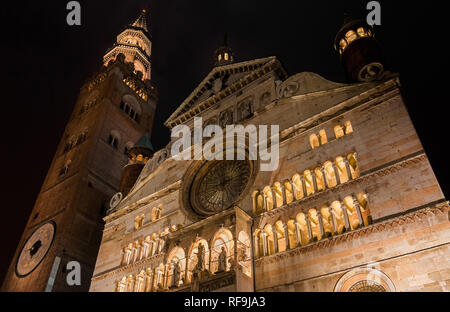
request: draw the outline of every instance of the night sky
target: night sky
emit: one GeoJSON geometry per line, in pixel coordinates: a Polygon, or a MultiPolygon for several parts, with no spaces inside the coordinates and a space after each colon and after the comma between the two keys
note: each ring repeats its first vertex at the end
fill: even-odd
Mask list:
{"type": "MultiPolygon", "coordinates": [[[[118,33],[138,16],[142,7],[150,11],[149,21],[153,44],[152,57],[152,78],[160,92],[152,140],[157,148],[165,147],[170,136],[163,123],[212,68],[212,52],[222,43],[224,34],[228,33],[228,43],[233,48],[236,60],[241,61],[274,55],[278,57],[290,74],[306,71],[313,71],[332,81],[344,82],[344,76],[337,53],[333,49],[333,40],[343,21],[344,12],[353,17],[366,17],[366,1],[302,1],[285,0],[269,1],[231,0],[217,1],[213,0],[103,1],[80,1],[82,9],[81,26],[67,26],[66,21],[66,1],[17,1],[13,4],[1,3],[2,43],[1,157],[2,171],[1,196],[2,203],[1,226],[0,281],[2,281],[40,189],[83,82],[100,68],[103,54],[113,44],[118,33]]],[[[380,1],[382,9],[382,25],[376,27],[376,36],[383,47],[390,69],[399,73],[408,110],[443,190],[449,199],[449,175],[446,151],[448,143],[447,117],[443,112],[449,102],[446,94],[449,53],[444,43],[448,38],[446,17],[438,15],[447,12],[430,1],[419,6],[414,1],[380,1]]]]}

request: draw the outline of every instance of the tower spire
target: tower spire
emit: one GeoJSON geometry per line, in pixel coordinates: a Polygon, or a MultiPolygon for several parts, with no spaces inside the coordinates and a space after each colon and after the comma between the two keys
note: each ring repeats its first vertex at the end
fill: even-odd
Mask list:
{"type": "Polygon", "coordinates": [[[146,9],[142,9],[140,14],[138,18],[131,24],[131,26],[144,29],[147,33],[148,32],[146,14],[147,14],[147,10],[146,9]]]}
{"type": "Polygon", "coordinates": [[[151,60],[150,62],[151,54],[151,37],[148,31],[147,16],[148,14],[146,9],[143,9],[135,21],[127,26],[117,37],[116,42],[111,49],[108,50],[104,56],[103,61],[106,66],[111,60],[115,60],[119,54],[124,54],[126,62],[133,62],[136,73],[139,70],[142,74],[142,80],[151,79],[151,60]]]}
{"type": "Polygon", "coordinates": [[[227,65],[233,63],[234,59],[233,51],[232,51],[231,47],[228,46],[227,39],[227,33],[225,33],[224,36],[224,40],[222,45],[214,51],[214,66],[220,66],[227,65]]]}

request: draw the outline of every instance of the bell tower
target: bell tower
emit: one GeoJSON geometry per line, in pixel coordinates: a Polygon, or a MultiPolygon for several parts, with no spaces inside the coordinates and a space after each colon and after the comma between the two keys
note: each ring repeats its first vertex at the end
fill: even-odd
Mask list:
{"type": "Polygon", "coordinates": [[[375,37],[373,28],[361,20],[355,20],[345,17],[343,25],[336,35],[334,46],[335,50],[340,54],[341,62],[346,73],[347,79],[351,82],[366,82],[376,80],[383,74],[385,67],[384,60],[381,47],[375,37]]]}
{"type": "Polygon", "coordinates": [[[5,278],[2,291],[88,291],[102,235],[103,219],[111,196],[119,191],[121,182],[122,169],[127,164],[130,147],[145,134],[150,138],[158,97],[157,89],[151,81],[151,44],[145,10],[138,18],[121,32],[112,48],[106,52],[101,69],[83,85],[54,157],[5,278]],[[67,276],[72,270],[73,266],[66,266],[71,262],[80,264],[81,285],[71,285],[67,284],[67,276]]]}

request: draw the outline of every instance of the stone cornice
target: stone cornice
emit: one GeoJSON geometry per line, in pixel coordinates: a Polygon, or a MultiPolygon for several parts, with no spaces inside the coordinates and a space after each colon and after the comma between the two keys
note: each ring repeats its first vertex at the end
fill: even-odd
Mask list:
{"type": "Polygon", "coordinates": [[[265,224],[265,220],[276,216],[286,212],[291,212],[294,208],[298,212],[298,206],[313,201],[324,194],[339,194],[340,192],[353,186],[371,179],[382,177],[391,174],[409,166],[427,160],[427,156],[423,150],[408,156],[395,163],[369,172],[368,173],[362,172],[360,177],[338,185],[332,188],[327,189],[283,206],[265,212],[254,219],[259,222],[255,223],[261,225],[265,224]]]}
{"type": "MultiPolygon", "coordinates": [[[[358,95],[343,101],[336,105],[304,120],[289,128],[282,130],[280,134],[280,144],[299,135],[306,131],[319,125],[331,119],[351,110],[359,107],[363,105],[374,106],[381,104],[385,101],[401,93],[398,88],[399,84],[398,78],[396,77],[382,83],[358,95]]],[[[287,104],[300,99],[309,97],[313,95],[323,95],[325,91],[321,91],[316,93],[303,95],[280,99],[272,103],[275,106],[287,104]]],[[[336,90],[343,90],[353,86],[337,88],[336,90]]],[[[329,92],[334,90],[328,90],[329,92]]]]}
{"type": "MultiPolygon", "coordinates": [[[[135,210],[161,198],[169,194],[178,190],[181,184],[181,180],[176,181],[176,182],[166,186],[163,188],[128,205],[122,207],[120,202],[117,210],[112,212],[104,218],[104,221],[108,223],[122,216],[123,215],[135,210]]],[[[126,200],[130,199],[128,196],[132,195],[131,192],[130,194],[121,201],[123,202],[126,200]]]]}
{"type": "Polygon", "coordinates": [[[96,281],[120,274],[123,275],[127,275],[124,273],[134,272],[143,270],[147,269],[150,264],[156,263],[158,264],[162,262],[165,256],[165,251],[152,256],[135,262],[124,266],[119,266],[95,275],[90,281],[96,281]]]}
{"type": "Polygon", "coordinates": [[[237,63],[215,68],[200,84],[191,94],[169,118],[164,124],[170,129],[178,124],[184,123],[224,98],[235,93],[260,77],[269,72],[280,68],[284,71],[280,62],[274,57],[270,57],[246,62],[237,63]],[[254,68],[251,70],[243,77],[229,86],[225,88],[218,93],[203,101],[194,106],[189,106],[195,104],[192,101],[196,94],[200,92],[208,81],[212,79],[217,72],[228,71],[233,72],[236,68],[251,67],[256,66],[260,64],[260,68],[254,68]]]}
{"type": "Polygon", "coordinates": [[[446,213],[450,211],[450,202],[446,201],[436,204],[431,207],[427,207],[399,216],[381,222],[377,222],[365,227],[349,232],[303,246],[292,249],[276,254],[257,259],[254,261],[255,267],[259,267],[263,265],[273,263],[305,253],[320,249],[328,248],[333,246],[350,240],[369,235],[369,234],[379,232],[406,224],[412,223],[440,214],[446,213]]]}

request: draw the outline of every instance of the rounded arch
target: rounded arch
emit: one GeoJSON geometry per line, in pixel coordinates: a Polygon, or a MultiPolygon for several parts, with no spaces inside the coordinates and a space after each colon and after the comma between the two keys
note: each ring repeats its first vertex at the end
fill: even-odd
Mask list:
{"type": "Polygon", "coordinates": [[[240,231],[238,235],[237,242],[237,253],[236,258],[237,262],[241,267],[243,271],[243,273],[250,277],[251,277],[251,242],[248,234],[244,231],[240,231]]]}
{"type": "Polygon", "coordinates": [[[234,241],[232,232],[226,228],[221,228],[214,234],[210,245],[211,249],[210,272],[214,273],[218,271],[219,265],[219,255],[224,251],[226,255],[227,263],[226,271],[230,270],[231,262],[232,258],[233,260],[234,252],[234,241]]]}
{"type": "Polygon", "coordinates": [[[252,195],[253,205],[253,212],[255,216],[260,214],[264,212],[263,197],[263,196],[259,190],[255,190],[252,195]]]}
{"type": "Polygon", "coordinates": [[[275,253],[275,248],[273,228],[271,224],[267,224],[263,229],[264,235],[265,233],[267,255],[271,255],[275,253]]]}
{"type": "Polygon", "coordinates": [[[266,203],[266,210],[269,211],[273,209],[274,207],[274,199],[272,193],[272,189],[268,186],[266,186],[263,190],[264,195],[266,203]]]}
{"type": "Polygon", "coordinates": [[[168,287],[176,287],[184,283],[184,278],[186,270],[186,255],[184,249],[178,246],[172,248],[168,255],[167,260],[167,265],[168,269],[167,276],[167,283],[168,287]],[[175,266],[178,266],[179,272],[179,278],[174,281],[174,272],[175,266]],[[177,282],[178,284],[174,286],[174,282],[177,282]]]}
{"type": "Polygon", "coordinates": [[[275,228],[277,244],[278,248],[278,252],[282,252],[286,250],[287,248],[287,239],[285,235],[285,223],[281,220],[279,220],[275,222],[274,227],[275,228]]]}
{"type": "Polygon", "coordinates": [[[384,273],[376,269],[372,268],[358,268],[350,271],[344,274],[338,281],[335,286],[334,291],[338,292],[395,292],[395,285],[388,276],[384,273]]]}
{"type": "Polygon", "coordinates": [[[193,270],[196,269],[198,262],[198,255],[200,243],[203,247],[204,251],[204,259],[203,268],[197,268],[200,269],[204,269],[209,271],[209,266],[210,252],[208,242],[203,238],[197,238],[191,245],[189,249],[187,261],[187,271],[186,278],[188,282],[192,281],[193,274],[193,270]]]}
{"type": "Polygon", "coordinates": [[[125,104],[129,105],[130,109],[132,108],[134,111],[140,114],[142,113],[142,108],[139,102],[137,101],[135,97],[129,94],[127,94],[122,97],[122,102],[125,104]]]}

